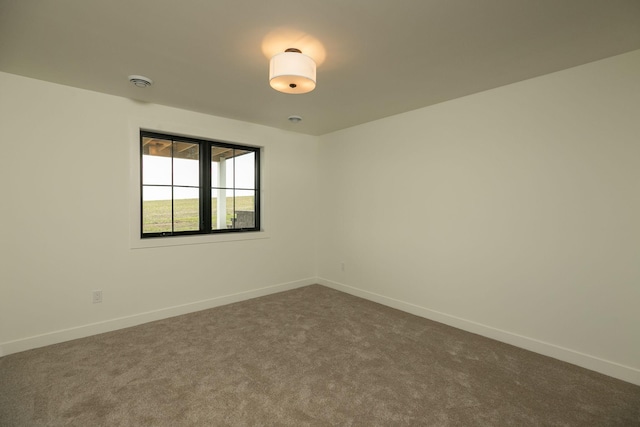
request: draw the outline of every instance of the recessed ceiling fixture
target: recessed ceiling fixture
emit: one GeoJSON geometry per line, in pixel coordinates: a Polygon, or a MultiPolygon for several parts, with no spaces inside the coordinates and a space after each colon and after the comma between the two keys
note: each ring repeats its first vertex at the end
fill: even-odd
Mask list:
{"type": "Polygon", "coordinates": [[[138,87],[145,88],[149,86],[153,83],[152,80],[146,77],[139,75],[132,75],[128,76],[129,81],[138,87]]]}
{"type": "Polygon", "coordinates": [[[314,60],[308,56],[303,54],[299,49],[294,48],[290,48],[282,52],[277,54],[271,58],[270,65],[270,86],[276,90],[284,93],[293,94],[300,94],[307,93],[315,89],[316,83],[316,64],[314,60]]]}
{"type": "Polygon", "coordinates": [[[298,123],[302,121],[302,117],[297,115],[293,115],[288,117],[288,120],[293,123],[298,123]]]}

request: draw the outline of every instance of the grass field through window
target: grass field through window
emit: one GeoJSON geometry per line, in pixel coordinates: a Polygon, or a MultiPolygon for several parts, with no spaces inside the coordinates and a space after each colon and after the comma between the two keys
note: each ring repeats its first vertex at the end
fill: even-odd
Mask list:
{"type": "MultiPolygon", "coordinates": [[[[171,204],[171,200],[154,200],[143,202],[143,233],[172,232],[171,204]]],[[[174,201],[174,217],[175,219],[173,231],[191,231],[199,229],[199,199],[178,199],[174,201]]],[[[254,211],[254,196],[243,196],[241,197],[235,197],[235,211],[254,211]]],[[[234,209],[234,197],[227,197],[227,203],[226,222],[227,226],[231,226],[234,209]]],[[[217,198],[212,198],[212,224],[217,224],[217,198]]]]}

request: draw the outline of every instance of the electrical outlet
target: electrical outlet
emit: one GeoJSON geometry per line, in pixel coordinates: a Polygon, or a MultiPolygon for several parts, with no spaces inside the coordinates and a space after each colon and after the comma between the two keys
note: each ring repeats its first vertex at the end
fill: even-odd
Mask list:
{"type": "Polygon", "coordinates": [[[96,290],[92,291],[92,300],[93,304],[100,303],[102,302],[102,291],[100,290],[96,290]]]}

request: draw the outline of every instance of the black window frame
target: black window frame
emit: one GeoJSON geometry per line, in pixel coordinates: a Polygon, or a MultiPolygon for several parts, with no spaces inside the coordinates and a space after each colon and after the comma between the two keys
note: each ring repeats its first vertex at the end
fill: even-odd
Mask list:
{"type": "MultiPolygon", "coordinates": [[[[250,146],[206,139],[189,137],[173,134],[168,134],[140,129],[139,157],[140,165],[140,202],[139,206],[140,218],[140,238],[145,239],[151,238],[234,233],[252,232],[261,231],[260,177],[261,151],[260,147],[250,146]],[[143,193],[144,189],[143,174],[144,138],[153,138],[195,144],[199,145],[199,214],[200,218],[199,225],[199,230],[179,231],[171,231],[144,233],[144,212],[143,193]],[[254,227],[236,228],[212,229],[212,193],[211,155],[212,147],[216,147],[254,152],[254,189],[236,187],[234,182],[232,187],[227,186],[223,188],[233,191],[238,190],[249,190],[254,191],[254,227]]],[[[174,224],[173,213],[173,204],[174,200],[172,195],[172,229],[174,224]]],[[[173,184],[163,186],[174,188],[177,187],[173,184]]]]}

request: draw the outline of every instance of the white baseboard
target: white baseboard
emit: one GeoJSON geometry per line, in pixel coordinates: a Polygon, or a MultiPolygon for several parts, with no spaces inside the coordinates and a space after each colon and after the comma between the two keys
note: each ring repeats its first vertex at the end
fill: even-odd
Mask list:
{"type": "Polygon", "coordinates": [[[317,283],[316,277],[271,286],[190,303],[108,320],[67,329],[54,331],[43,334],[12,341],[0,343],[0,357],[19,352],[54,344],[138,325],[145,323],[229,304],[317,283]]]}
{"type": "Polygon", "coordinates": [[[640,370],[566,348],[492,327],[406,302],[322,278],[314,277],[233,294],[133,315],[46,333],[0,344],[0,357],[14,353],[134,326],[146,323],[254,298],[318,283],[325,286],[416,315],[541,354],[635,384],[640,386],[640,370]]]}
{"type": "Polygon", "coordinates": [[[633,384],[640,385],[640,370],[566,348],[478,323],[406,302],[398,300],[322,278],[318,278],[317,283],[331,288],[425,318],[512,345],[563,361],[616,378],[633,384]]]}

